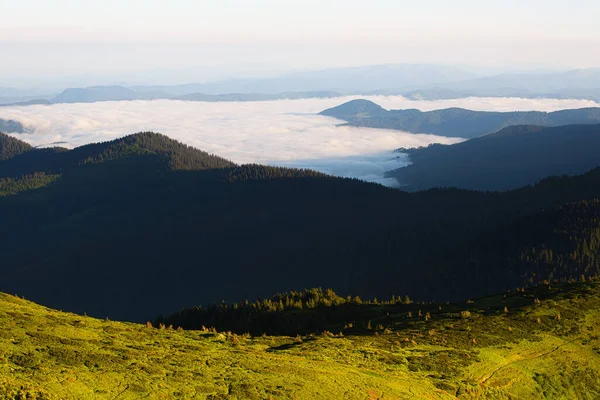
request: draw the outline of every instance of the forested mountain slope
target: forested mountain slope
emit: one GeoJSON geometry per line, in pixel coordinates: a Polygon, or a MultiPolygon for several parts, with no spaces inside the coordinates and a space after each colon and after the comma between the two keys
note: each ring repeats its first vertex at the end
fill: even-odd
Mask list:
{"type": "Polygon", "coordinates": [[[438,187],[454,187],[477,190],[508,190],[535,183],[543,178],[554,175],[579,174],[600,166],[600,125],[570,125],[558,127],[512,126],[490,135],[453,145],[434,145],[424,148],[401,150],[409,154],[411,165],[386,173],[395,178],[403,185],[403,190],[412,191],[438,187]]]}
{"type": "Polygon", "coordinates": [[[25,152],[33,149],[33,147],[26,143],[1,132],[0,133],[0,161],[4,161],[9,159],[15,156],[25,152]]]}
{"type": "Polygon", "coordinates": [[[548,179],[535,186],[504,193],[471,192],[452,189],[407,193],[355,180],[328,177],[317,172],[250,165],[240,166],[188,147],[157,134],[141,133],[110,142],[86,146],[73,150],[33,150],[0,162],[0,178],[18,180],[28,175],[53,178],[23,185],[23,190],[6,192],[0,199],[0,250],[2,255],[0,290],[19,294],[57,308],[98,316],[143,321],[192,305],[224,300],[231,301],[317,286],[330,287],[340,294],[370,297],[409,296],[417,300],[451,300],[479,296],[552,279],[597,275],[598,248],[595,244],[597,219],[585,217],[597,212],[600,189],[600,168],[576,177],[548,179]],[[532,249],[551,248],[555,261],[567,258],[584,243],[572,263],[542,261],[527,255],[532,249]],[[556,240],[555,230],[568,230],[569,236],[556,240]],[[532,218],[550,219],[547,225],[531,222],[532,218]],[[561,217],[547,217],[557,211],[561,217]]]}

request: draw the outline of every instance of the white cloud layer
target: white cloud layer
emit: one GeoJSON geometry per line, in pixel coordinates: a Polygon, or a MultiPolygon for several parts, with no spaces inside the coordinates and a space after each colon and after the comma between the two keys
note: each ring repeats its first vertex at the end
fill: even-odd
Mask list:
{"type": "MultiPolygon", "coordinates": [[[[393,186],[396,182],[382,177],[385,171],[407,165],[407,157],[391,152],[400,147],[416,147],[436,143],[455,143],[462,140],[431,135],[417,135],[398,131],[336,126],[343,121],[314,114],[357,97],[287,100],[260,102],[226,102],[220,103],[161,100],[65,104],[0,108],[0,118],[20,121],[32,132],[15,136],[39,147],[57,142],[65,142],[68,147],[109,140],[136,132],[149,130],[161,133],[195,147],[240,163],[257,163],[314,169],[339,176],[354,177],[393,186]]],[[[551,111],[561,109],[598,106],[594,102],[577,100],[489,98],[471,98],[456,100],[428,101],[412,101],[399,96],[366,97],[388,109],[417,108],[423,111],[451,107],[496,111],[529,110],[551,111]]]]}

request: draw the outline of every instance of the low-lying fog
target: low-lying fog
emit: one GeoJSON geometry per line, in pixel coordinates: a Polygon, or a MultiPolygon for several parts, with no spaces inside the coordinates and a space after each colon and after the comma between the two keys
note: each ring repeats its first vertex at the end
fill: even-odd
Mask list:
{"type": "Polygon", "coordinates": [[[474,98],[433,101],[414,101],[398,96],[343,97],[345,98],[285,100],[261,102],[188,102],[167,100],[106,102],[0,108],[0,118],[19,121],[32,132],[15,136],[36,146],[45,146],[59,142],[61,146],[72,147],[99,141],[106,141],[132,133],[149,130],[162,133],[182,142],[240,163],[257,163],[314,169],[339,176],[354,177],[393,186],[398,182],[382,178],[385,171],[407,165],[407,157],[393,152],[396,148],[425,146],[432,143],[456,143],[463,139],[441,137],[433,135],[418,135],[398,131],[336,126],[344,122],[332,118],[314,115],[323,110],[356,98],[367,98],[389,109],[417,108],[424,111],[452,107],[494,111],[532,110],[549,111],[563,109],[599,106],[594,102],[582,100],[497,98],[474,98]]]}

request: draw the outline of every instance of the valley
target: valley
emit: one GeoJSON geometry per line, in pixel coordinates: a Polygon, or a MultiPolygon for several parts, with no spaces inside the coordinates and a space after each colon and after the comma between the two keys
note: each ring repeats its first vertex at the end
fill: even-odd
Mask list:
{"type": "Polygon", "coordinates": [[[325,0],[125,1],[21,0],[0,2],[0,171],[0,400],[572,400],[600,400],[600,51],[600,3],[591,0],[506,2],[425,0],[417,2],[325,0]]]}
{"type": "Polygon", "coordinates": [[[253,165],[239,165],[152,132],[144,132],[107,142],[88,145],[71,150],[57,148],[35,149],[9,136],[1,136],[5,161],[0,162],[0,175],[6,195],[0,198],[0,250],[4,255],[2,291],[16,293],[48,306],[98,317],[142,322],[180,308],[222,300],[227,302],[318,286],[330,287],[339,293],[369,297],[408,295],[418,301],[454,301],[537,284],[547,279],[564,279],[595,276],[600,268],[597,250],[600,237],[597,225],[600,169],[596,168],[578,176],[546,178],[535,185],[503,193],[440,189],[409,193],[354,179],[337,178],[313,171],[253,165]]]}

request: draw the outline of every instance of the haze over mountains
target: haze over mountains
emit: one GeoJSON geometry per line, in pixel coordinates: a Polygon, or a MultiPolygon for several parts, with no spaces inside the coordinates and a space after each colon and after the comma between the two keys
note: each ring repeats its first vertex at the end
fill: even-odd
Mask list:
{"type": "Polygon", "coordinates": [[[179,95],[173,94],[177,89],[170,91],[169,88],[163,88],[159,90],[152,90],[152,88],[128,88],[120,86],[113,86],[109,87],[98,87],[67,89],[50,101],[53,103],[89,103],[103,101],[144,100],[166,99],[188,101],[220,102],[225,101],[264,101],[286,99],[319,98],[340,97],[340,93],[328,91],[298,92],[285,92],[273,94],[255,93],[232,93],[220,94],[190,93],[179,95]]]}
{"type": "Polygon", "coordinates": [[[412,91],[402,93],[410,98],[431,100],[449,98],[478,97],[516,97],[539,98],[579,98],[600,101],[600,69],[595,68],[566,71],[507,73],[493,76],[489,76],[458,82],[444,83],[432,85],[424,85],[412,91]]]}
{"type": "MultiPolygon", "coordinates": [[[[119,85],[82,88],[69,88],[52,98],[40,97],[40,99],[50,100],[54,103],[69,102],[86,102],[115,100],[154,99],[178,99],[186,95],[183,99],[196,100],[198,96],[204,101],[222,101],[233,98],[237,94],[247,101],[254,100],[285,98],[293,98],[344,94],[376,90],[382,88],[388,87],[391,82],[402,87],[413,84],[425,84],[450,82],[473,78],[477,75],[452,67],[433,65],[397,64],[339,68],[311,71],[292,72],[279,76],[258,79],[254,78],[240,79],[219,82],[193,83],[177,85],[125,86],[119,85]]],[[[15,98],[20,94],[24,101],[31,100],[31,90],[23,91],[7,88],[0,91],[0,103],[16,103],[15,98]]]]}
{"type": "Polygon", "coordinates": [[[0,88],[0,104],[11,104],[32,101],[38,103],[48,102],[57,103],[160,99],[174,99],[212,101],[259,101],[267,99],[330,97],[342,95],[363,94],[402,95],[415,99],[428,99],[461,98],[473,96],[486,97],[573,98],[600,101],[600,69],[582,69],[556,72],[532,71],[491,75],[470,72],[459,67],[430,64],[388,64],[379,65],[293,72],[267,78],[253,78],[175,85],[137,85],[133,86],[121,85],[69,88],[60,93],[50,95],[42,89],[37,90],[41,93],[36,96],[36,89],[21,90],[10,88],[0,88]]]}

